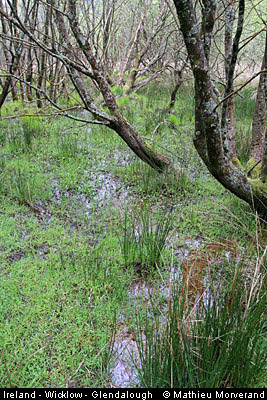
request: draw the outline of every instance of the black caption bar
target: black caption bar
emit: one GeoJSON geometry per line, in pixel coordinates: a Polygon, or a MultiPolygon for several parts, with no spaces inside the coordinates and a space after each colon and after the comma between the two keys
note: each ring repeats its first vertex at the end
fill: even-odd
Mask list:
{"type": "Polygon", "coordinates": [[[166,400],[183,399],[239,399],[267,399],[267,389],[0,389],[0,393],[5,400],[26,399],[54,400],[69,399],[108,400],[112,399],[131,400],[139,399],[143,400],[156,399],[166,400]]]}

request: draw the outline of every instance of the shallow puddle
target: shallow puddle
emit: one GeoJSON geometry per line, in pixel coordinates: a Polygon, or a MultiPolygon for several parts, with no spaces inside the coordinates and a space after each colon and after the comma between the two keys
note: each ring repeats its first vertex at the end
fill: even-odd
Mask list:
{"type": "MultiPolygon", "coordinates": [[[[139,309],[145,306],[147,311],[153,313],[153,308],[149,309],[151,302],[151,298],[155,298],[159,293],[163,299],[161,309],[158,309],[161,315],[160,319],[162,324],[166,323],[171,296],[171,286],[185,278],[182,268],[185,263],[190,262],[192,255],[199,257],[203,254],[199,248],[203,245],[203,239],[199,237],[184,239],[184,245],[175,247],[174,252],[175,256],[179,261],[176,267],[170,268],[167,275],[156,288],[151,283],[142,279],[138,279],[132,283],[128,291],[129,299],[133,306],[133,309],[139,309]]],[[[114,349],[116,359],[111,374],[111,380],[114,387],[120,388],[132,387],[130,388],[141,387],[137,375],[137,369],[141,369],[141,364],[138,350],[138,346],[133,333],[127,331],[127,319],[121,316],[119,324],[119,333],[115,336],[114,349]]],[[[192,305],[192,310],[201,300],[208,309],[212,303],[213,292],[209,288],[209,273],[204,262],[202,266],[203,269],[201,279],[199,278],[200,287],[195,295],[192,305]]],[[[224,260],[234,260],[238,263],[238,257],[236,257],[236,251],[229,251],[224,242],[220,243],[215,242],[204,246],[208,250],[218,249],[220,252],[216,259],[211,251],[208,259],[210,263],[216,261],[218,266],[224,260]]],[[[144,333],[142,339],[145,347],[146,339],[144,333]]],[[[193,261],[190,265],[194,265],[193,261]]]]}
{"type": "MultiPolygon", "coordinates": [[[[121,315],[119,319],[118,330],[119,331],[115,337],[113,349],[115,354],[115,360],[114,365],[111,371],[111,377],[112,387],[121,388],[131,387],[132,388],[141,387],[138,377],[138,369],[141,369],[141,362],[139,356],[138,346],[134,334],[127,329],[127,320],[124,315],[121,315]]],[[[141,308],[146,309],[148,313],[153,313],[155,308],[151,306],[151,298],[156,298],[160,294],[163,299],[160,312],[163,325],[166,321],[166,318],[170,296],[170,284],[182,274],[176,268],[171,268],[166,279],[162,280],[160,285],[156,287],[150,282],[140,278],[133,281],[128,290],[129,299],[132,305],[133,311],[141,308]]],[[[142,337],[144,346],[146,341],[145,335],[143,332],[142,337]]]]}
{"type": "Polygon", "coordinates": [[[140,387],[140,383],[137,374],[136,366],[137,368],[141,367],[137,343],[133,335],[126,330],[128,329],[125,329],[116,336],[113,349],[116,355],[116,359],[114,365],[112,369],[112,386],[118,388],[124,388],[129,387],[133,388],[140,387]]]}

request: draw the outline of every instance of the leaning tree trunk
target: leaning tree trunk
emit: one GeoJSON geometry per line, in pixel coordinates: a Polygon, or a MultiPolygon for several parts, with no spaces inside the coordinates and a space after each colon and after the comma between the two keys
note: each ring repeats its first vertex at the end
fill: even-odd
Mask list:
{"type": "MultiPolygon", "coordinates": [[[[69,12],[68,17],[71,29],[76,41],[90,65],[92,72],[91,78],[97,85],[103,97],[105,104],[109,111],[109,115],[97,107],[89,93],[79,72],[70,64],[66,64],[67,71],[86,109],[92,113],[94,117],[101,121],[105,121],[107,126],[118,134],[138,157],[152,167],[160,172],[166,169],[169,169],[172,164],[169,158],[150,147],[127,120],[123,116],[117,104],[114,96],[110,89],[108,82],[101,64],[96,58],[87,39],[83,34],[80,29],[76,12],[76,2],[73,0],[69,0],[69,12]]],[[[63,16],[60,12],[56,12],[56,20],[58,29],[65,44],[65,51],[70,60],[74,53],[63,16]]]]}
{"type": "MultiPolygon", "coordinates": [[[[22,48],[20,46],[20,50],[19,48],[17,48],[16,55],[12,60],[10,65],[9,72],[10,75],[6,78],[2,91],[0,95],[0,112],[1,114],[1,109],[10,91],[10,87],[12,90],[12,77],[11,75],[15,74],[18,68],[19,64],[20,57],[22,52],[22,48]]],[[[13,96],[13,100],[17,100],[18,99],[18,95],[16,94],[15,98],[13,96]]],[[[13,89],[12,92],[12,96],[16,93],[13,89]]]]}
{"type": "MultiPolygon", "coordinates": [[[[80,28],[76,10],[77,1],[71,0],[68,1],[68,12],[61,13],[59,3],[57,0],[47,0],[46,4],[52,8],[53,15],[56,15],[55,22],[63,44],[63,49],[47,47],[38,37],[33,34],[26,23],[22,22],[16,10],[12,8],[12,15],[10,15],[0,8],[0,14],[12,24],[19,28],[25,35],[41,49],[45,51],[50,55],[58,59],[63,63],[76,90],[79,95],[85,109],[93,115],[94,119],[90,123],[100,124],[105,125],[117,133],[126,143],[139,158],[148,164],[153,168],[160,172],[170,168],[176,171],[172,162],[168,157],[158,152],[145,142],[145,141],[125,118],[120,110],[110,87],[101,62],[97,56],[96,49],[90,46],[89,39],[92,37],[83,34],[80,28]],[[83,76],[89,77],[102,95],[108,112],[103,111],[94,101],[83,79],[83,76]],[[70,40],[65,21],[66,16],[67,17],[76,43],[72,44],[74,40],[70,40]],[[78,56],[77,47],[86,59],[86,63],[78,56]]],[[[52,102],[53,106],[60,109],[66,115],[71,117],[68,113],[56,104],[52,102]]],[[[51,102],[46,92],[41,90],[45,97],[51,102]]]]}
{"type": "MultiPolygon", "coordinates": [[[[207,166],[212,175],[226,188],[234,194],[248,203],[262,214],[267,215],[267,188],[265,183],[260,179],[255,180],[247,178],[246,174],[240,169],[234,166],[224,148],[224,144],[222,139],[220,121],[217,106],[214,97],[214,90],[210,75],[210,70],[208,60],[206,55],[210,53],[206,47],[210,46],[210,42],[203,42],[199,31],[197,18],[193,4],[191,0],[173,0],[175,5],[190,61],[195,83],[195,101],[196,105],[195,114],[195,131],[194,144],[199,154],[207,166]]],[[[233,78],[234,67],[236,60],[243,23],[245,2],[241,0],[239,2],[239,13],[237,29],[233,46],[232,62],[230,74],[233,78]]],[[[215,1],[203,0],[203,5],[208,7],[206,17],[210,17],[211,21],[206,28],[208,34],[212,31],[215,18],[215,1]],[[209,6],[213,4],[213,9],[209,6]]],[[[231,86],[228,80],[227,92],[231,86]]]]}

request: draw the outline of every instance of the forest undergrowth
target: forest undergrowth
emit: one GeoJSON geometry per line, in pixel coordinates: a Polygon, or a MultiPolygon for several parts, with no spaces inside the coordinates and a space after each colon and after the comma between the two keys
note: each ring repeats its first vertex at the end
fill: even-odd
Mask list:
{"type": "MultiPolygon", "coordinates": [[[[132,366],[134,380],[126,383],[131,387],[262,387],[267,386],[266,335],[266,299],[267,231],[266,224],[248,205],[226,191],[209,173],[197,155],[192,143],[194,125],[192,88],[185,85],[178,94],[176,105],[171,114],[166,110],[171,90],[161,83],[144,89],[128,100],[119,103],[140,134],[157,149],[171,158],[179,167],[179,176],[157,172],[138,160],[116,134],[104,127],[90,126],[61,117],[33,117],[35,110],[33,106],[10,102],[3,106],[0,124],[0,346],[0,387],[113,387],[117,385],[113,373],[116,362],[115,344],[122,331],[136,343],[139,362],[132,366]],[[19,118],[8,118],[16,114],[24,115],[19,118]]],[[[254,103],[251,87],[235,107],[237,145],[240,162],[247,163],[250,139],[250,124],[254,103]]]]}

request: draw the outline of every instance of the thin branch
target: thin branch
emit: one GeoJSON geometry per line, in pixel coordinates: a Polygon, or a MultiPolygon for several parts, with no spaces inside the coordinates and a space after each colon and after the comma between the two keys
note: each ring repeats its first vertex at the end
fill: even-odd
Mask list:
{"type": "MultiPolygon", "coordinates": [[[[28,82],[27,82],[23,79],[11,74],[6,75],[7,76],[14,78],[19,81],[25,84],[41,94],[43,94],[44,98],[55,108],[58,110],[55,114],[56,115],[60,115],[60,114],[65,116],[76,121],[82,122],[90,124],[107,125],[111,122],[111,118],[108,114],[100,112],[100,116],[105,119],[104,121],[96,120],[87,120],[82,118],[76,117],[70,114],[66,111],[75,108],[82,108],[94,114],[94,111],[86,108],[86,107],[77,106],[69,108],[70,109],[63,109],[51,99],[48,95],[43,89],[37,88],[28,82]],[[107,116],[108,118],[105,117],[107,116]]],[[[33,114],[33,116],[43,116],[43,114],[37,115],[39,114],[33,114]]],[[[2,76],[1,74],[0,77],[2,76]]],[[[4,117],[7,118],[9,117],[4,117]]]]}
{"type": "Polygon", "coordinates": [[[88,70],[82,63],[79,65],[74,61],[65,56],[60,53],[57,53],[55,49],[51,49],[46,46],[31,33],[25,26],[21,21],[18,15],[16,13],[15,18],[11,16],[6,12],[2,9],[0,9],[0,14],[2,15],[10,22],[18,28],[24,33],[40,48],[46,52],[53,57],[54,57],[60,60],[63,64],[67,64],[71,66],[76,69],[76,70],[93,79],[93,75],[88,70]]]}
{"type": "Polygon", "coordinates": [[[236,90],[232,92],[225,97],[214,107],[213,112],[223,103],[228,100],[228,99],[236,94],[240,91],[253,80],[257,77],[262,73],[266,73],[267,70],[265,69],[266,70],[262,70],[256,73],[249,79],[236,90]]]}

